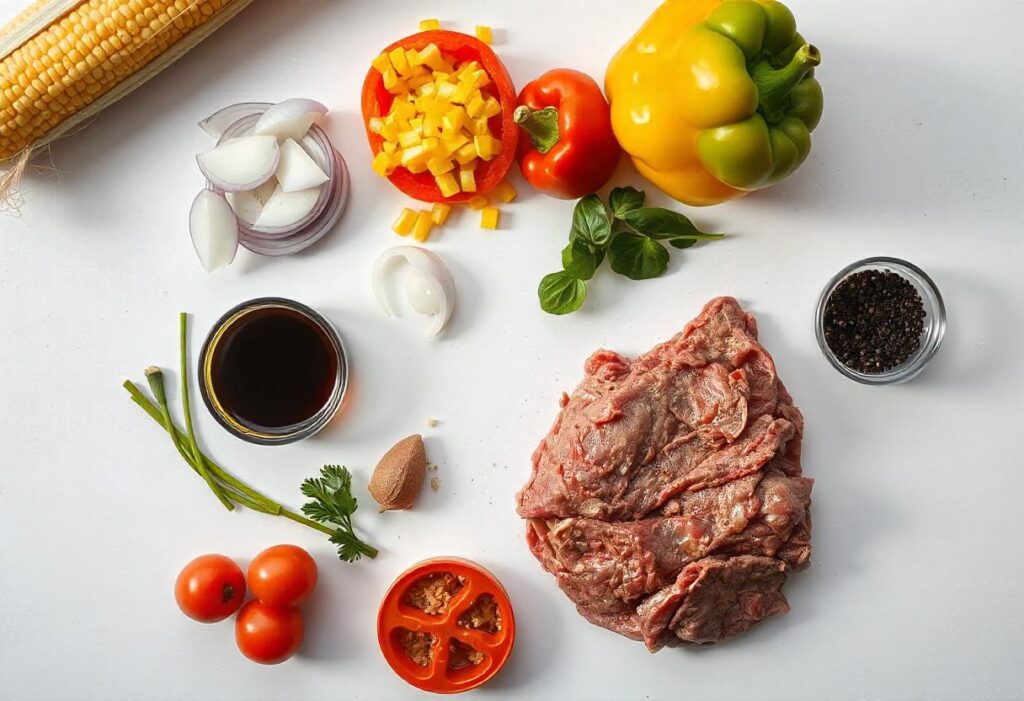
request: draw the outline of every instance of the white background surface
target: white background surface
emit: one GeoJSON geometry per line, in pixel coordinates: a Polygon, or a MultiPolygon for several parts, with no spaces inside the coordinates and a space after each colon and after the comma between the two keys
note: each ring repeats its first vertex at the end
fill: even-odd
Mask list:
{"type": "MultiPolygon", "coordinates": [[[[425,343],[417,328],[381,317],[368,290],[369,267],[383,249],[401,242],[387,229],[405,199],[373,176],[358,113],[358,91],[370,58],[425,16],[500,28],[498,49],[518,87],[547,68],[568,64],[601,77],[609,57],[655,6],[655,2],[259,2],[159,77],[102,115],[88,130],[53,146],[53,175],[29,176],[22,216],[0,222],[0,698],[189,698],[403,699],[419,695],[389,671],[373,632],[377,603],[393,576],[422,558],[448,553],[473,558],[493,570],[509,590],[518,615],[518,645],[504,672],[475,696],[490,699],[829,698],[1024,698],[1024,599],[1021,595],[1024,473],[1020,367],[1022,278],[1021,57],[1024,5],[1019,2],[791,2],[801,31],[821,48],[826,109],[808,163],[774,190],[711,209],[688,211],[700,225],[734,234],[723,242],[673,254],[668,275],[642,284],[600,273],[584,310],[564,319],[546,316],[536,307],[536,282],[557,267],[573,205],[529,193],[504,211],[500,233],[479,232],[474,216],[461,215],[430,242],[454,270],[460,305],[447,335],[425,343]],[[793,610],[718,648],[647,653],[643,647],[583,621],[528,552],[512,497],[528,476],[530,454],[553,420],[560,391],[573,389],[588,353],[601,346],[635,354],[674,334],[715,294],[734,294],[758,316],[763,340],[807,420],[804,471],[815,479],[813,565],[786,585],[793,610]],[[211,456],[275,498],[299,506],[298,484],[327,461],[353,467],[362,503],[357,525],[383,551],[377,561],[343,565],[321,535],[264,514],[226,513],[119,385],[151,364],[177,367],[177,311],[194,313],[193,348],[217,316],[239,301],[261,295],[289,296],[319,308],[341,328],[355,372],[348,412],[312,441],[281,448],[253,447],[229,436],[197,405],[199,438],[211,456]],[[234,266],[207,276],[196,261],[185,230],[189,203],[202,182],[192,156],[211,142],[193,123],[225,104],[299,95],[320,99],[332,108],[329,131],[350,164],[354,185],[350,208],[336,231],[307,253],[276,261],[241,252],[234,266]],[[825,281],[842,266],[866,255],[904,256],[932,274],[945,296],[950,319],[945,345],[926,373],[907,386],[869,389],[844,379],[820,356],[812,332],[813,304],[825,281]],[[318,558],[322,582],[306,611],[308,636],[299,656],[278,668],[251,665],[234,648],[232,624],[198,625],[177,612],[171,588],[179,568],[198,553],[223,551],[244,564],[262,548],[281,542],[300,543],[318,558]],[[421,431],[442,482],[439,492],[426,489],[413,512],[377,515],[363,486],[371,468],[394,440],[421,431]]],[[[0,16],[12,16],[21,0],[0,0],[0,16]]],[[[624,164],[617,182],[637,179],[624,164]]]]}

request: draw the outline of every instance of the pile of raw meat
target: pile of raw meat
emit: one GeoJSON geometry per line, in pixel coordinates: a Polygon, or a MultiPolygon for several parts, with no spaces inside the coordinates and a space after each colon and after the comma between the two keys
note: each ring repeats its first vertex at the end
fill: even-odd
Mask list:
{"type": "Polygon", "coordinates": [[[528,520],[527,541],[534,554],[588,621],[645,643],[652,652],[666,645],[713,643],[740,634],[759,621],[790,608],[781,590],[789,572],[806,567],[810,553],[810,496],[813,480],[801,476],[800,453],[803,419],[776,374],[772,358],[757,342],[756,321],[731,298],[716,298],[678,336],[631,361],[612,351],[598,351],[585,363],[586,376],[570,398],[563,395],[563,410],[533,456],[533,475],[518,496],[518,513],[528,520]]]}

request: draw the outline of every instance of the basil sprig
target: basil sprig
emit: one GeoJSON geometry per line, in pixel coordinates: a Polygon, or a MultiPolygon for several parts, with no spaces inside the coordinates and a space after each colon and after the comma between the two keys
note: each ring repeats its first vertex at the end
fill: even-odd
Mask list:
{"type": "Polygon", "coordinates": [[[577,202],[574,210],[569,242],[562,252],[562,270],[545,276],[538,289],[541,308],[550,314],[567,314],[579,309],[585,300],[588,280],[592,278],[606,257],[613,271],[634,280],[650,279],[662,275],[668,267],[669,253],[662,241],[677,249],[689,248],[699,241],[722,238],[723,234],[702,233],[686,216],[674,211],[660,208],[644,207],[645,192],[631,187],[614,188],[609,196],[610,213],[597,194],[588,195],[577,202]]]}

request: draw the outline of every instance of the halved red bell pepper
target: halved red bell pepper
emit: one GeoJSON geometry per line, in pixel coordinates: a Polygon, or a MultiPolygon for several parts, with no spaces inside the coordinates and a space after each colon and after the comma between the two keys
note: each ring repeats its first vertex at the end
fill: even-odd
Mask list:
{"type": "MultiPolygon", "coordinates": [[[[383,52],[388,52],[396,48],[421,50],[433,42],[444,55],[454,58],[459,63],[476,60],[487,73],[492,81],[480,91],[486,95],[494,95],[503,110],[488,121],[492,135],[502,143],[502,151],[491,160],[479,163],[475,169],[476,191],[458,193],[449,197],[443,196],[430,172],[414,174],[403,167],[396,168],[388,178],[402,192],[415,199],[428,202],[462,203],[490,191],[503,180],[515,158],[519,129],[513,121],[513,113],[516,106],[516,92],[507,70],[491,48],[476,38],[462,33],[444,30],[431,30],[410,35],[391,44],[383,52]]],[[[369,129],[369,120],[373,117],[385,116],[390,109],[395,96],[386,90],[381,73],[371,67],[364,81],[362,92],[362,112],[372,153],[376,155],[380,151],[383,139],[369,129]]]]}

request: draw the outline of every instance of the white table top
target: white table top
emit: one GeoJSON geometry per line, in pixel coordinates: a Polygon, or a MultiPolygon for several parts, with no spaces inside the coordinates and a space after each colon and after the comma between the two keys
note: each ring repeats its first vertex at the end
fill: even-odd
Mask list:
{"type": "MultiPolygon", "coordinates": [[[[602,271],[582,312],[560,319],[539,312],[535,292],[540,276],[557,268],[573,205],[528,192],[504,213],[502,232],[480,232],[473,216],[461,216],[430,242],[454,270],[460,305],[447,335],[430,344],[415,327],[382,317],[369,291],[369,267],[383,249],[401,242],[387,228],[406,201],[372,174],[358,110],[359,87],[370,57],[425,16],[498,27],[499,51],[519,87],[549,67],[571,65],[601,77],[611,55],[654,6],[655,2],[258,2],[169,70],[52,150],[53,174],[30,175],[21,216],[0,221],[0,698],[192,698],[403,699],[420,695],[393,675],[378,651],[374,629],[377,602],[394,576],[419,559],[448,553],[473,558],[493,570],[510,591],[518,619],[518,645],[504,672],[476,696],[501,699],[822,698],[1024,698],[1024,636],[1021,403],[1022,185],[1020,49],[1024,7],[1020,2],[791,2],[802,32],[821,48],[826,110],[808,163],[783,185],[732,204],[688,212],[699,224],[734,234],[726,241],[674,254],[665,277],[637,284],[602,271]],[[526,549],[512,497],[528,476],[530,454],[555,417],[559,394],[576,386],[584,359],[599,346],[635,354],[674,334],[712,295],[733,294],[758,316],[763,340],[807,420],[803,467],[815,479],[813,564],[785,588],[794,610],[712,650],[665,650],[657,654],[583,621],[526,549]],[[221,431],[199,402],[195,408],[201,442],[210,455],[274,497],[297,507],[299,482],[328,461],[353,467],[363,506],[355,520],[383,554],[374,562],[339,564],[325,539],[290,522],[248,512],[226,514],[119,385],[153,363],[176,368],[177,311],[194,313],[193,348],[217,316],[240,300],[262,295],[285,295],[317,307],[339,326],[349,346],[355,376],[347,414],[313,440],[275,450],[247,445],[221,431]],[[193,123],[224,104],[298,96],[317,98],[332,108],[329,130],[352,169],[353,197],[339,228],[310,252],[278,261],[241,252],[233,267],[207,276],[197,265],[186,231],[188,206],[202,182],[192,156],[211,142],[193,123]],[[901,256],[922,266],[942,288],[950,315],[945,345],[925,374],[906,386],[871,389],[844,379],[821,357],[812,332],[813,303],[828,277],[849,262],[872,254],[901,256]],[[179,568],[201,552],[225,552],[245,564],[259,550],[281,541],[301,544],[317,557],[322,581],[307,612],[308,636],[299,657],[269,669],[248,663],[234,647],[231,623],[202,627],[179,614],[170,591],[179,568]],[[376,514],[364,486],[370,470],[393,440],[422,431],[442,483],[407,513],[376,514]]],[[[12,15],[23,0],[0,0],[0,17],[12,15]]],[[[617,182],[639,182],[624,164],[617,182]]]]}

